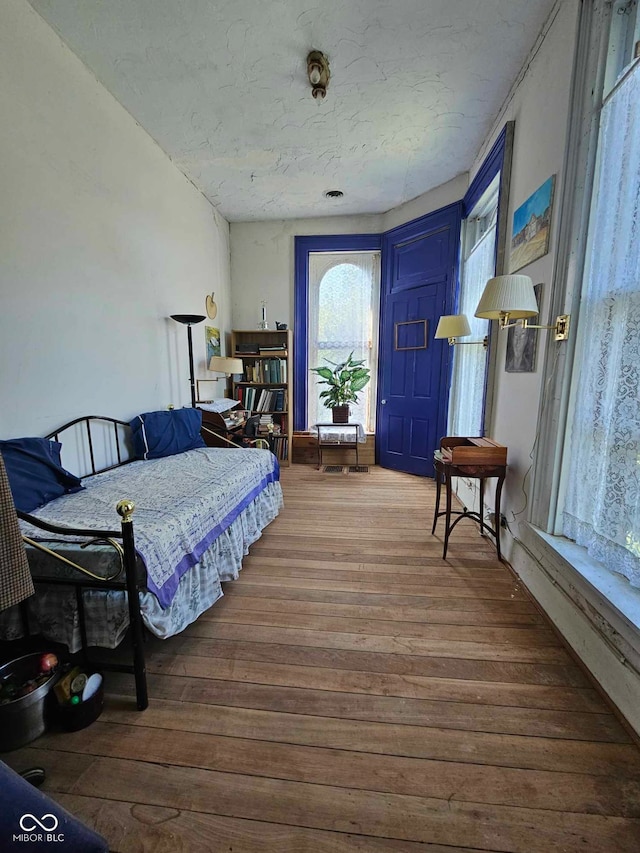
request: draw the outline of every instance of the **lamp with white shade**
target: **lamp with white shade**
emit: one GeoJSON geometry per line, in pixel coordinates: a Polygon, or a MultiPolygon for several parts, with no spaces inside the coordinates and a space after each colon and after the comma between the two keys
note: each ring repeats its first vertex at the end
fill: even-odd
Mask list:
{"type": "Polygon", "coordinates": [[[466,315],[461,314],[459,315],[442,315],[439,320],[434,337],[436,339],[448,339],[450,346],[458,345],[481,344],[486,348],[488,345],[488,339],[486,335],[482,341],[461,341],[457,338],[471,335],[471,330],[466,315]]]}
{"type": "MultiPolygon", "coordinates": [[[[212,372],[222,373],[227,377],[233,374],[239,374],[243,372],[243,359],[232,357],[212,356],[209,361],[208,370],[212,372]]],[[[218,377],[209,381],[218,381],[219,377],[218,377]]]]}
{"type": "MultiPolygon", "coordinates": [[[[223,374],[226,380],[231,374],[239,374],[243,373],[244,368],[242,359],[233,357],[213,356],[210,359],[207,367],[208,371],[223,374]]],[[[209,382],[217,382],[222,378],[218,376],[207,379],[197,380],[198,394],[198,402],[203,403],[208,403],[212,401],[201,399],[200,387],[202,383],[209,382]]]]}
{"type": "Polygon", "coordinates": [[[532,280],[528,275],[501,275],[488,280],[474,315],[480,319],[498,320],[502,330],[516,326],[527,329],[554,329],[556,341],[568,340],[569,315],[558,315],[555,325],[536,325],[528,323],[528,318],[538,315],[539,311],[532,280]]]}

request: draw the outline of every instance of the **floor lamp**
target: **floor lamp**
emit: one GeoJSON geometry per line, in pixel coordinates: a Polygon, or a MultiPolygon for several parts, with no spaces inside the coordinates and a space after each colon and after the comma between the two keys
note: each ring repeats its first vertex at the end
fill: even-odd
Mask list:
{"type": "Polygon", "coordinates": [[[193,351],[191,325],[200,323],[205,320],[205,315],[183,314],[177,314],[175,315],[170,315],[172,319],[182,324],[187,326],[189,360],[190,378],[191,404],[194,409],[196,406],[196,390],[194,374],[194,370],[193,351]]]}

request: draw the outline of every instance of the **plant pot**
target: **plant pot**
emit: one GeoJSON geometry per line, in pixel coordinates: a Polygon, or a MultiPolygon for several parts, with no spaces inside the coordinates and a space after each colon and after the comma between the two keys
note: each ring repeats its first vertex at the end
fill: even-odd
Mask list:
{"type": "Polygon", "coordinates": [[[350,409],[348,405],[338,406],[332,407],[332,422],[339,424],[348,423],[350,413],[350,409]]]}

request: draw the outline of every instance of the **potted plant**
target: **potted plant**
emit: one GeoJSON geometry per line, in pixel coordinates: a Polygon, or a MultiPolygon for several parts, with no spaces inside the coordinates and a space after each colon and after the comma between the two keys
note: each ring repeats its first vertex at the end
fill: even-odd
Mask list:
{"type": "Polygon", "coordinates": [[[332,423],[349,423],[349,402],[357,402],[359,392],[366,386],[370,379],[370,369],[364,366],[365,361],[353,361],[353,351],[344,362],[336,363],[324,358],[324,360],[333,367],[318,367],[310,369],[320,376],[319,384],[329,386],[320,393],[320,397],[326,407],[332,409],[332,423]]]}

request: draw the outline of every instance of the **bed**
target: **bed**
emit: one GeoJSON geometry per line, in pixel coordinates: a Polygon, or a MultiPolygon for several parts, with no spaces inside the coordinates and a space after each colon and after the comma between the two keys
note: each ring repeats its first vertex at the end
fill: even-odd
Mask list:
{"type": "Polygon", "coordinates": [[[8,640],[29,630],[42,632],[49,639],[65,643],[72,652],[92,646],[115,648],[130,628],[133,648],[133,663],[124,667],[135,674],[137,703],[141,710],[148,705],[143,644],[143,629],[165,639],[183,630],[222,596],[222,582],[237,579],[249,547],[283,507],[278,462],[269,450],[257,448],[218,448],[202,446],[158,458],[132,459],[130,425],[116,419],[92,416],[76,419],[45,438],[70,446],[77,471],[87,467],[81,490],[62,495],[29,513],[19,511],[31,572],[38,585],[38,595],[29,602],[28,627],[25,608],[3,611],[2,636],[8,640]]]}

